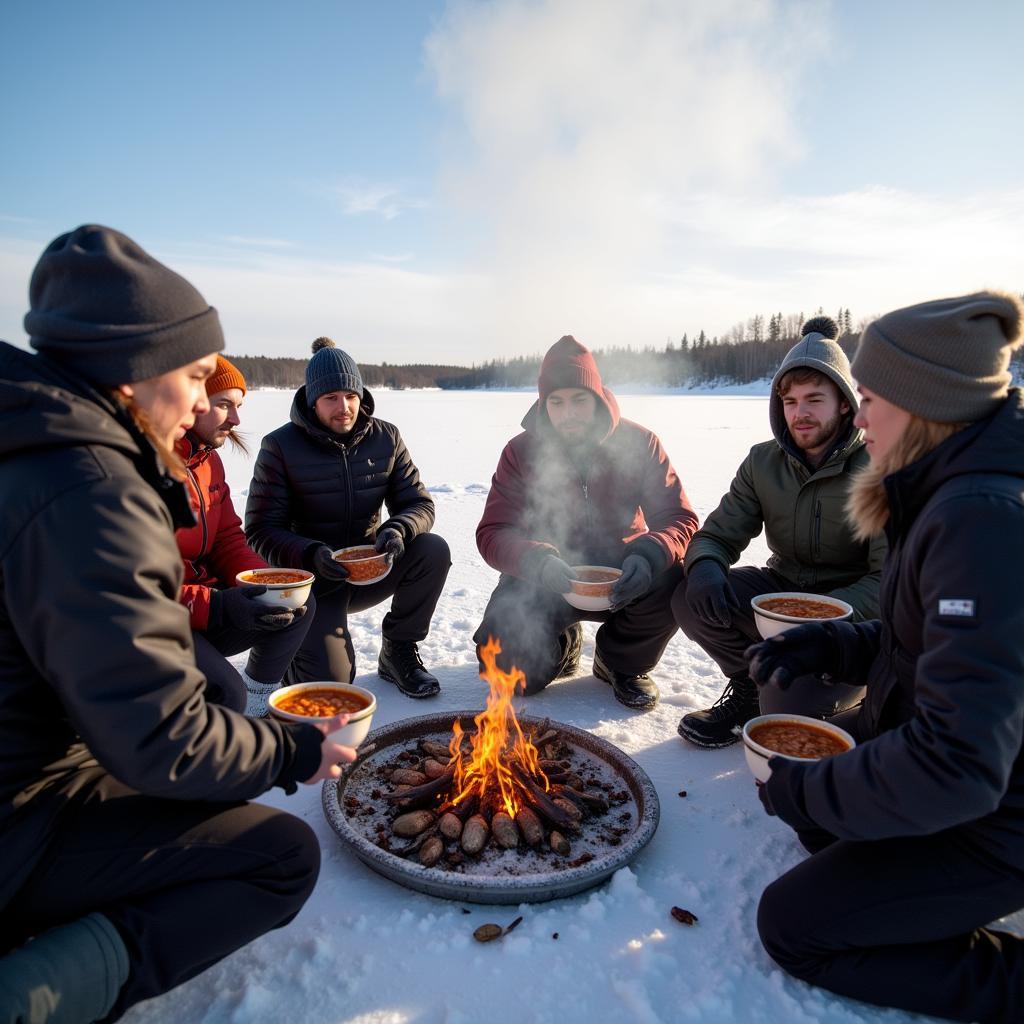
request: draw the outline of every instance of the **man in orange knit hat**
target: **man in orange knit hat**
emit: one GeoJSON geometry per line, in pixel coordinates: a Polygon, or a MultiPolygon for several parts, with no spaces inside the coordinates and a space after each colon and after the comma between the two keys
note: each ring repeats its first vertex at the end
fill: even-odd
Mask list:
{"type": "Polygon", "coordinates": [[[184,561],[185,576],[180,598],[190,611],[197,664],[207,677],[208,695],[217,702],[260,718],[267,713],[267,697],[280,685],[287,668],[309,629],[314,602],[312,595],[306,606],[295,610],[282,607],[270,607],[252,600],[267,588],[236,586],[236,573],[268,566],[248,545],[234,509],[218,449],[228,440],[245,451],[237,432],[246,385],[243,375],[230,361],[218,355],[216,371],[205,381],[210,410],[197,416],[194,425],[175,445],[187,468],[190,498],[197,525],[177,531],[176,540],[184,561]],[[240,675],[225,657],[250,650],[246,668],[240,675]]]}

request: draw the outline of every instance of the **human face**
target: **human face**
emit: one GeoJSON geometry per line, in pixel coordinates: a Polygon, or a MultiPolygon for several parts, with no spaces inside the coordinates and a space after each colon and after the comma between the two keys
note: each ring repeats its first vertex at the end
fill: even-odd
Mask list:
{"type": "Polygon", "coordinates": [[[315,403],[314,410],[320,423],[333,432],[340,434],[348,433],[354,426],[361,402],[359,395],[351,391],[333,391],[320,396],[315,403]]]}
{"type": "Polygon", "coordinates": [[[160,375],[120,386],[121,393],[134,400],[135,404],[144,412],[149,425],[157,439],[169,448],[193,425],[197,416],[207,412],[210,407],[205,388],[205,381],[216,369],[216,354],[210,354],[193,362],[160,375]]]}
{"type": "Polygon", "coordinates": [[[854,424],[864,432],[865,443],[870,457],[874,462],[883,458],[901,438],[911,420],[911,414],[864,387],[859,387],[860,401],[859,409],[854,419],[854,424]]]}
{"type": "Polygon", "coordinates": [[[595,394],[588,389],[578,388],[562,388],[551,391],[545,402],[545,408],[550,422],[558,434],[566,443],[577,444],[587,439],[591,432],[596,415],[597,401],[595,394]]]}
{"type": "Polygon", "coordinates": [[[834,443],[842,426],[843,417],[849,413],[851,407],[840,395],[838,388],[830,381],[822,379],[805,383],[792,383],[785,394],[781,396],[785,420],[790,434],[794,442],[812,464],[823,458],[834,443]]]}
{"type": "Polygon", "coordinates": [[[209,395],[209,411],[196,416],[192,432],[204,445],[216,449],[224,445],[231,431],[240,424],[239,410],[243,402],[244,394],[240,388],[230,388],[209,395]]]}

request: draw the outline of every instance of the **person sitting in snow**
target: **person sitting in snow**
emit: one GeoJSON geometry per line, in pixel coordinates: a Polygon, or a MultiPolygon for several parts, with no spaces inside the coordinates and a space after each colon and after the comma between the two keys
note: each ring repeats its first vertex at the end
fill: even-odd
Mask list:
{"type": "Polygon", "coordinates": [[[323,680],[353,681],[356,671],[355,656],[347,616],[392,599],[391,609],[383,618],[378,674],[411,698],[427,698],[440,692],[439,680],[422,665],[417,643],[425,638],[451,564],[448,544],[431,531],[436,510],[396,426],[374,416],[374,398],[363,383],[356,361],[324,336],[313,342],[313,355],[306,368],[305,385],[295,392],[290,421],[265,437],[256,461],[245,512],[245,533],[253,549],[274,565],[309,569],[318,575],[314,587],[317,603],[311,626],[286,675],[288,682],[323,680]],[[335,548],[369,544],[388,556],[392,571],[379,582],[359,586],[346,583],[348,570],[331,556],[335,548]],[[382,503],[389,514],[381,521],[382,503]]]}
{"type": "Polygon", "coordinates": [[[859,711],[840,716],[860,745],[814,764],[771,758],[772,775],[759,791],[766,810],[792,827],[812,855],[767,887],[759,903],[758,928],[766,950],[786,971],[817,986],[867,1002],[962,1021],[1024,1021],[1024,939],[989,924],[1024,908],[1024,606],[1024,398],[1008,372],[1011,350],[1020,345],[1024,306],[1015,295],[985,292],[897,309],[867,326],[851,366],[862,396],[856,423],[864,431],[871,464],[854,479],[847,509],[861,539],[884,531],[890,544],[882,575],[880,622],[806,624],[750,648],[750,674],[756,684],[772,690],[810,671],[835,680],[866,682],[867,695],[859,711]]]}
{"type": "Polygon", "coordinates": [[[321,863],[317,835],[299,818],[253,800],[277,785],[288,791],[340,775],[339,761],[355,759],[355,752],[326,738],[347,716],[314,725],[250,719],[207,700],[205,679],[195,663],[188,613],[178,600],[183,574],[173,529],[192,522],[183,468],[172,444],[209,407],[204,385],[224,344],[219,318],[194,287],[117,230],[88,224],[57,238],[45,249],[32,274],[26,329],[38,356],[0,341],[0,494],[0,928],[0,1020],[75,1023],[117,1020],[129,1007],[172,989],[297,914],[313,890],[321,863]]]}
{"type": "Polygon", "coordinates": [[[209,410],[196,416],[194,424],[174,446],[186,466],[190,499],[197,524],[175,532],[186,574],[180,597],[190,613],[197,664],[206,677],[208,698],[252,716],[265,716],[269,694],[280,685],[288,665],[308,631],[315,602],[311,595],[308,605],[296,609],[268,606],[254,601],[266,588],[236,585],[236,575],[241,572],[268,566],[248,545],[235,510],[218,449],[228,441],[246,450],[236,431],[240,421],[239,412],[247,389],[243,375],[228,359],[218,355],[216,369],[206,382],[209,410]],[[224,656],[250,651],[246,666],[241,676],[224,656]]]}
{"type": "Polygon", "coordinates": [[[492,635],[503,647],[498,663],[507,671],[513,664],[525,673],[525,693],[536,694],[555,679],[577,671],[582,645],[581,619],[599,621],[593,675],[610,684],[618,702],[643,711],[656,705],[660,693],[650,674],[676,630],[668,601],[682,574],[680,562],[698,522],[658,436],[638,424],[621,418],[615,397],[603,384],[591,351],[570,336],[564,336],[545,354],[538,381],[539,398],[523,418],[524,431],[507,443],[498,464],[476,534],[478,550],[488,564],[502,573],[473,639],[479,648],[492,635]],[[622,567],[612,592],[610,611],[584,612],[565,602],[576,564],[622,567]]]}
{"type": "Polygon", "coordinates": [[[831,595],[852,605],[857,620],[877,615],[879,578],[885,552],[884,537],[859,540],[843,516],[851,474],[866,465],[868,458],[861,432],[852,424],[857,405],[848,359],[835,340],[839,331],[833,319],[820,315],[804,323],[801,339],[787,354],[772,380],[769,414],[774,439],[755,445],[739,468],[729,490],[692,540],[685,558],[685,579],[672,598],[672,611],[683,632],[710,655],[730,681],[713,707],[683,715],[678,727],[680,736],[701,748],[719,748],[737,742],[735,729],[762,712],[787,711],[826,717],[860,700],[861,687],[822,692],[812,679],[799,681],[787,694],[759,693],[748,675],[743,651],[760,637],[749,602],[753,597],[770,592],[806,592],[831,595]],[[767,566],[730,568],[763,528],[771,555],[767,566]]]}

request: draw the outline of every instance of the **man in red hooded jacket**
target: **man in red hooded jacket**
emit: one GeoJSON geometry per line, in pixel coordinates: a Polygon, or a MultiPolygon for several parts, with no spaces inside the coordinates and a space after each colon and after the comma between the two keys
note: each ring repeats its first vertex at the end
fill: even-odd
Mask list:
{"type": "Polygon", "coordinates": [[[559,676],[572,674],[578,665],[582,641],[581,619],[599,620],[593,674],[612,686],[616,699],[627,707],[645,710],[657,704],[659,690],[648,674],[658,662],[676,628],[670,606],[671,593],[682,577],[681,561],[698,521],[657,435],[621,417],[615,397],[604,387],[591,351],[567,335],[547,351],[538,380],[539,398],[523,420],[524,431],[505,445],[475,538],[484,560],[502,574],[473,640],[480,646],[493,636],[503,647],[498,663],[507,670],[514,664],[525,674],[525,693],[536,693],[559,676]],[[562,596],[570,591],[574,565],[621,566],[622,572],[612,591],[610,610],[589,612],[572,607],[562,596]]]}
{"type": "Polygon", "coordinates": [[[266,715],[268,695],[280,685],[285,672],[306,635],[312,620],[306,613],[315,607],[312,595],[304,608],[269,607],[252,600],[267,588],[236,586],[237,573],[268,566],[248,545],[234,509],[218,449],[228,440],[245,449],[236,432],[240,420],[238,412],[247,389],[242,373],[224,357],[218,355],[216,371],[205,381],[210,410],[196,417],[195,424],[175,445],[187,468],[188,490],[197,525],[176,531],[176,540],[184,562],[185,576],[179,599],[190,611],[197,664],[206,676],[209,699],[256,717],[266,715]],[[250,650],[245,670],[240,675],[225,657],[250,650]]]}

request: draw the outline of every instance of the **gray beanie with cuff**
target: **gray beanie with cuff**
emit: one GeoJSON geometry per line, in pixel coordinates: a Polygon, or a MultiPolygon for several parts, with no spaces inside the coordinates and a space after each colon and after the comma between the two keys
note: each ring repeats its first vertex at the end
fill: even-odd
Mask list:
{"type": "Polygon", "coordinates": [[[98,225],[84,225],[55,239],[42,253],[30,280],[30,309],[23,320],[33,348],[99,386],[110,387],[158,376],[224,349],[224,338],[217,313],[188,281],[153,258],[134,241],[118,231],[98,225]]]}
{"type": "Polygon", "coordinates": [[[311,409],[322,395],[337,391],[350,391],[364,398],[364,386],[358,366],[354,359],[346,353],[336,347],[334,341],[326,337],[319,337],[312,344],[313,356],[307,365],[305,373],[306,401],[311,409]]]}
{"type": "Polygon", "coordinates": [[[851,368],[857,382],[889,402],[924,419],[946,423],[972,422],[988,416],[1007,397],[1012,378],[1008,369],[1012,349],[1020,343],[1024,307],[1016,295],[987,291],[959,297],[936,300],[892,311],[872,322],[863,332],[851,368]]]}

